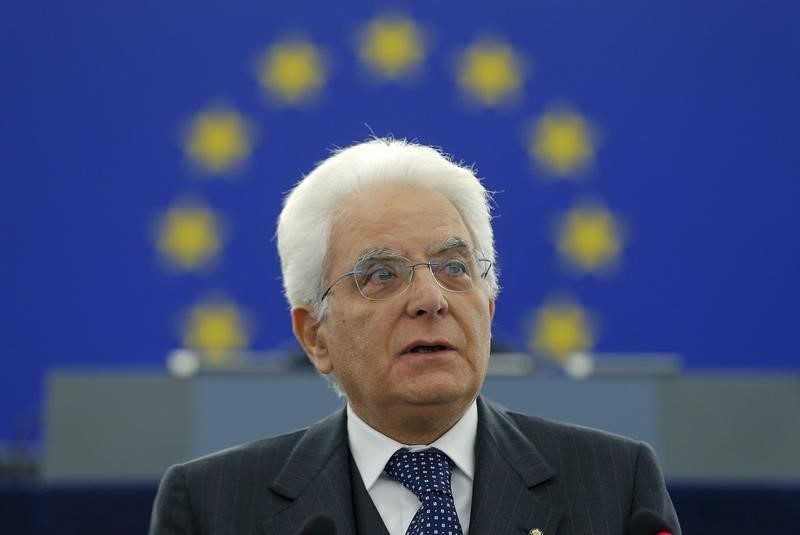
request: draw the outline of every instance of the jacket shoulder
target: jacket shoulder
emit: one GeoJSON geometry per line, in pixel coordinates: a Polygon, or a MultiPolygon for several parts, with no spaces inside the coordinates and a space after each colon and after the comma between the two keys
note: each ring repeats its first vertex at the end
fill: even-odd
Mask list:
{"type": "Polygon", "coordinates": [[[269,483],[280,474],[292,452],[307,434],[309,429],[265,439],[256,440],[171,466],[163,476],[155,500],[151,518],[150,535],[182,535],[211,532],[245,534],[260,533],[263,514],[273,509],[283,507],[287,500],[271,490],[269,483]]]}
{"type": "Polygon", "coordinates": [[[603,503],[606,509],[620,508],[625,519],[640,508],[654,511],[672,526],[673,533],[680,534],[679,523],[665,484],[664,478],[653,448],[645,442],[597,429],[506,411],[500,411],[514,424],[517,429],[541,454],[548,464],[556,469],[558,473],[554,483],[575,501],[574,507],[578,507],[578,503],[603,503]]]}
{"type": "Polygon", "coordinates": [[[260,439],[241,444],[202,456],[176,465],[187,475],[200,475],[209,476],[209,471],[224,471],[238,466],[247,467],[248,471],[257,472],[260,477],[277,473],[282,467],[281,459],[285,460],[292,450],[308,431],[308,428],[273,437],[260,439]]]}
{"type": "Polygon", "coordinates": [[[563,444],[568,442],[578,446],[590,446],[594,447],[600,444],[605,444],[614,449],[635,450],[642,446],[643,442],[611,432],[581,425],[557,421],[539,417],[508,411],[503,412],[511,419],[522,433],[538,445],[543,445],[547,443],[563,444]]]}

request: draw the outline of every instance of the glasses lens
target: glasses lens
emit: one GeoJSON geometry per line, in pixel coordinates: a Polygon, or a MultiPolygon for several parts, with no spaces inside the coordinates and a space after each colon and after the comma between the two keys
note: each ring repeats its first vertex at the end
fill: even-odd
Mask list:
{"type": "MultiPolygon", "coordinates": [[[[400,256],[382,256],[364,260],[355,267],[353,274],[358,289],[362,296],[371,300],[380,300],[387,299],[406,290],[410,284],[416,267],[427,263],[411,264],[408,259],[400,256]]],[[[472,254],[453,253],[430,261],[430,269],[436,281],[442,288],[455,292],[465,292],[470,290],[478,279],[484,277],[491,263],[487,260],[477,258],[472,254]]]]}
{"type": "Polygon", "coordinates": [[[361,294],[368,299],[380,300],[388,298],[405,289],[410,279],[406,259],[399,257],[386,257],[366,260],[356,268],[354,275],[357,286],[361,294]]]}
{"type": "Polygon", "coordinates": [[[476,272],[476,261],[467,256],[465,257],[459,255],[437,260],[431,261],[431,269],[436,279],[441,286],[452,291],[461,292],[469,290],[473,284],[473,278],[476,272]]]}

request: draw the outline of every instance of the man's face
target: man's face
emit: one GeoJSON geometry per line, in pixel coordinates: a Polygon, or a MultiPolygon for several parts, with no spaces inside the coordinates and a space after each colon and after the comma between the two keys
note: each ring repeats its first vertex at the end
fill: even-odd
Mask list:
{"type": "MultiPolygon", "coordinates": [[[[415,268],[411,286],[404,292],[385,300],[371,301],[361,296],[351,276],[341,280],[327,297],[329,309],[316,334],[318,349],[311,358],[322,373],[336,372],[354,410],[374,426],[382,416],[417,407],[465,407],[476,397],[485,376],[490,350],[490,327],[495,305],[484,282],[478,278],[471,290],[459,294],[439,287],[427,265],[415,268]]],[[[460,239],[472,244],[472,239],[459,213],[445,197],[432,191],[403,185],[381,185],[353,198],[331,231],[329,282],[352,269],[355,261],[369,249],[386,249],[408,258],[412,263],[428,261],[445,242],[460,239]]]]}

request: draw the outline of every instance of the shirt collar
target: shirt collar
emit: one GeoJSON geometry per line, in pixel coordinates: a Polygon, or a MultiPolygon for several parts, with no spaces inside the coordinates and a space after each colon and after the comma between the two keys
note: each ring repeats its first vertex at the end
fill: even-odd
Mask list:
{"type": "Polygon", "coordinates": [[[400,448],[407,448],[414,451],[435,447],[446,454],[464,474],[473,480],[475,459],[474,449],[477,430],[477,408],[474,400],[459,421],[448,431],[430,445],[404,445],[384,435],[367,424],[347,404],[347,429],[350,449],[367,490],[371,489],[382,473],[391,456],[400,448]]]}

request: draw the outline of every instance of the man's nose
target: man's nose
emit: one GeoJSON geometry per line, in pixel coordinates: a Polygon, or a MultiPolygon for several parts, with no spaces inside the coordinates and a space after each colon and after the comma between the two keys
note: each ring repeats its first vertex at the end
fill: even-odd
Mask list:
{"type": "Polygon", "coordinates": [[[409,293],[410,293],[407,304],[407,314],[414,316],[419,316],[429,314],[440,314],[445,313],[448,309],[449,305],[445,295],[445,291],[434,277],[433,273],[428,264],[418,264],[412,267],[413,271],[409,293]]]}

